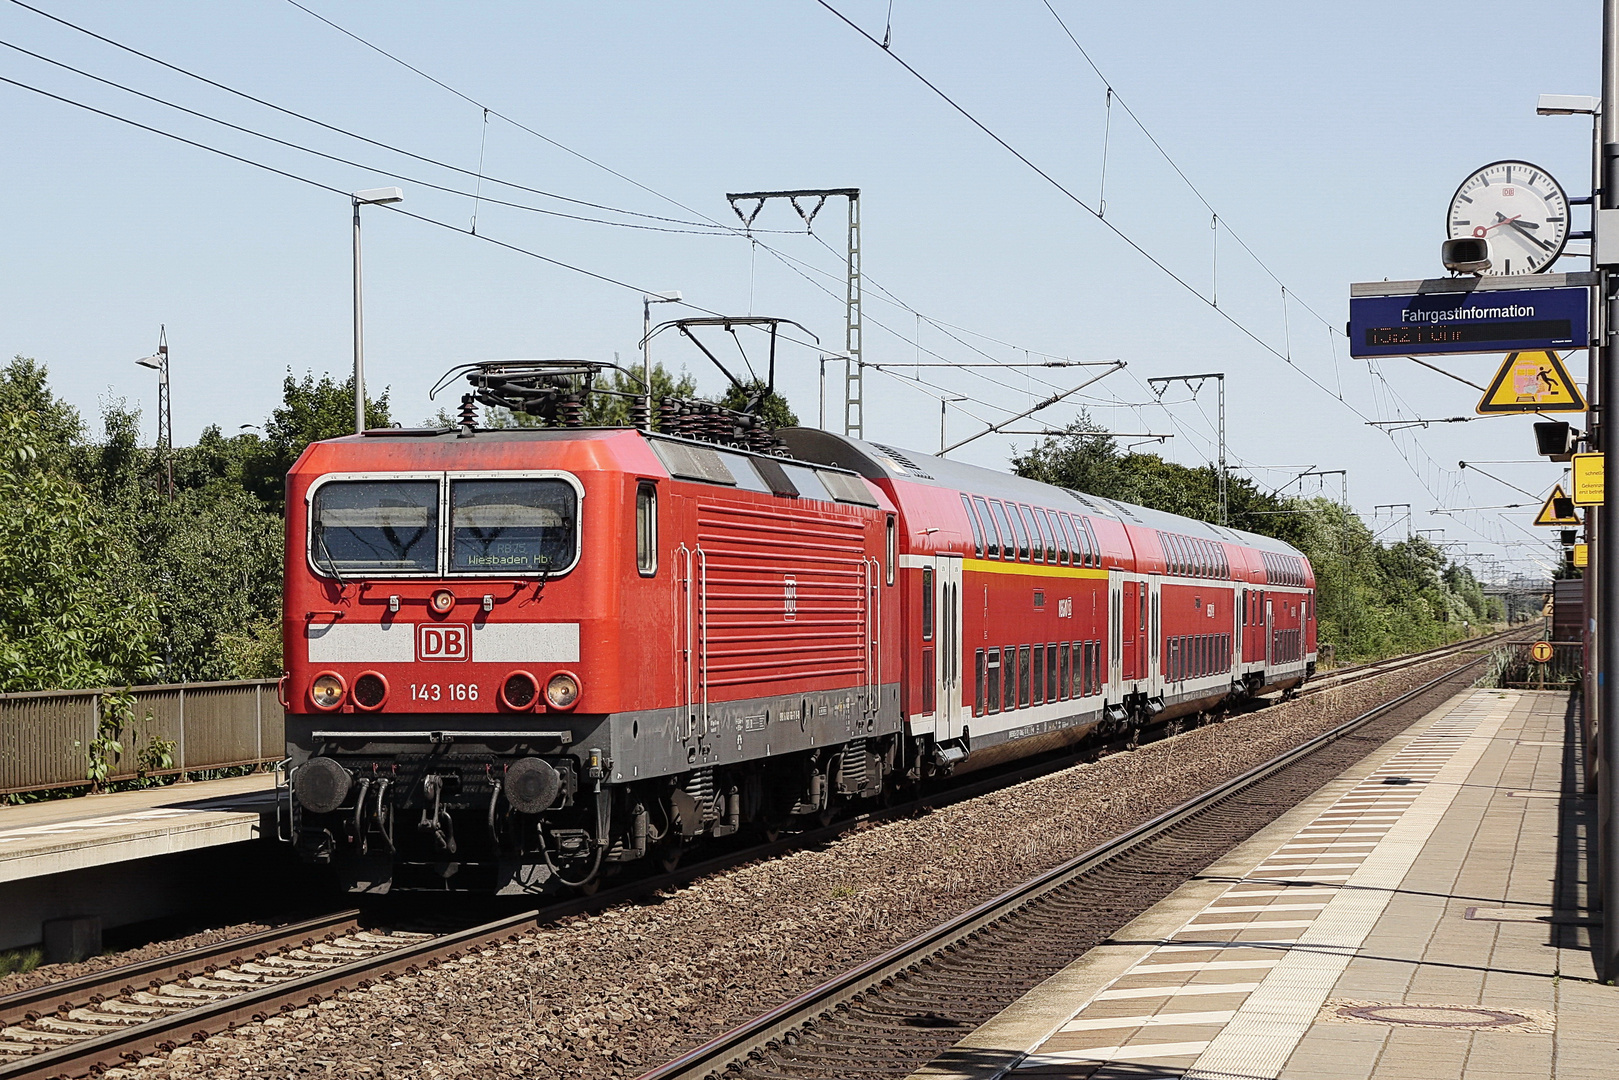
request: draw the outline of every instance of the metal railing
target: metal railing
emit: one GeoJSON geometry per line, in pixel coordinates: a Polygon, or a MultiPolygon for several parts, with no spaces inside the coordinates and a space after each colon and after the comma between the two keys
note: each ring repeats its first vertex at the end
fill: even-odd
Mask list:
{"type": "MultiPolygon", "coordinates": [[[[136,778],[139,751],[156,739],[172,742],[172,767],[145,772],[148,777],[261,764],[284,757],[284,718],[274,679],[129,687],[134,706],[122,738],[124,748],[103,784],[136,778]]],[[[120,687],[35,693],[0,694],[0,795],[88,785],[92,744],[98,734],[104,695],[125,693],[120,687]]]]}
{"type": "Polygon", "coordinates": [[[1583,680],[1584,647],[1581,642],[1520,642],[1504,643],[1498,650],[1499,674],[1494,684],[1504,688],[1561,690],[1576,686],[1583,680]],[[1533,651],[1537,644],[1550,646],[1551,656],[1543,661],[1536,658],[1533,651]]]}

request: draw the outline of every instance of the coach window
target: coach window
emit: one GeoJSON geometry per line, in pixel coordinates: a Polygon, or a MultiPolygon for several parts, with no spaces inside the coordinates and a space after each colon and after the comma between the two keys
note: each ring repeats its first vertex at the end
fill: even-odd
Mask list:
{"type": "Polygon", "coordinates": [[[891,586],[895,584],[895,567],[897,563],[897,527],[895,515],[888,515],[886,521],[886,537],[885,552],[886,558],[885,577],[886,585],[891,586]]]}
{"type": "Polygon", "coordinates": [[[1026,645],[1018,648],[1018,667],[1017,706],[1020,708],[1029,706],[1030,701],[1030,678],[1031,648],[1026,645]]]}
{"type": "Polygon", "coordinates": [[[1001,649],[991,647],[987,652],[986,670],[987,674],[986,692],[982,697],[988,713],[997,713],[1001,711],[1001,649]]]}
{"type": "Polygon", "coordinates": [[[1002,649],[1003,661],[1003,695],[1004,711],[1011,712],[1017,708],[1017,682],[1016,678],[1017,650],[1015,646],[1007,646],[1002,649]]]}
{"type": "Polygon", "coordinates": [[[1081,564],[1088,567],[1096,565],[1095,560],[1094,546],[1083,517],[1075,516],[1073,520],[1076,532],[1076,538],[1079,544],[1081,564]]]}
{"type": "Polygon", "coordinates": [[[975,695],[973,701],[973,716],[984,716],[986,696],[986,654],[984,649],[980,648],[975,651],[975,695]]]}
{"type": "Polygon", "coordinates": [[[921,605],[922,637],[925,642],[933,639],[935,611],[934,584],[934,569],[926,567],[922,571],[922,590],[921,605]]]}
{"type": "Polygon", "coordinates": [[[318,570],[328,575],[383,573],[432,573],[438,570],[439,485],[437,480],[334,481],[321,485],[314,494],[311,512],[311,561],[318,570]]]}
{"type": "Polygon", "coordinates": [[[974,541],[975,557],[983,558],[985,550],[985,542],[984,535],[971,500],[965,493],[960,496],[974,541]]]}
{"type": "Polygon", "coordinates": [[[1007,504],[1013,531],[1017,540],[1018,560],[1029,561],[1030,557],[1030,543],[1027,529],[1022,516],[1019,512],[1020,508],[1017,504],[1007,504]]]}
{"type": "Polygon", "coordinates": [[[999,501],[991,501],[989,505],[992,509],[1001,543],[1001,559],[1010,560],[1015,558],[1015,535],[1009,522],[1005,506],[999,501]]]}
{"type": "Polygon", "coordinates": [[[636,547],[638,572],[643,576],[655,575],[657,567],[657,513],[656,485],[649,482],[640,482],[637,487],[636,506],[636,547]]]}
{"type": "Polygon", "coordinates": [[[985,556],[989,558],[998,558],[1000,554],[1000,544],[996,525],[991,515],[988,503],[983,497],[973,496],[973,503],[977,513],[977,517],[984,531],[986,545],[985,556]]]}
{"type": "Polygon", "coordinates": [[[1050,564],[1055,564],[1058,560],[1058,551],[1051,520],[1043,509],[1035,508],[1034,514],[1042,536],[1045,550],[1045,561],[1050,564]]]}
{"type": "Polygon", "coordinates": [[[1067,641],[1057,646],[1059,659],[1058,694],[1059,700],[1070,698],[1071,680],[1071,645],[1067,641]]]}
{"type": "Polygon", "coordinates": [[[1044,700],[1045,678],[1045,649],[1040,645],[1034,645],[1032,651],[1032,675],[1031,679],[1032,691],[1031,704],[1040,705],[1044,700]]]}
{"type": "Polygon", "coordinates": [[[573,486],[562,479],[452,479],[450,483],[450,573],[504,574],[565,571],[575,563],[578,539],[578,494],[573,486]]]}

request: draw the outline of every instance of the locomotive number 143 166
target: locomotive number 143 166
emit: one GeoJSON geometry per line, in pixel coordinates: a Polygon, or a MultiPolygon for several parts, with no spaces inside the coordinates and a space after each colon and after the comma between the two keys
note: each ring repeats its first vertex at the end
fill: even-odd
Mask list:
{"type": "Polygon", "coordinates": [[[461,684],[457,683],[445,684],[423,684],[411,683],[411,700],[416,701],[477,701],[479,697],[479,689],[476,683],[461,684]]]}

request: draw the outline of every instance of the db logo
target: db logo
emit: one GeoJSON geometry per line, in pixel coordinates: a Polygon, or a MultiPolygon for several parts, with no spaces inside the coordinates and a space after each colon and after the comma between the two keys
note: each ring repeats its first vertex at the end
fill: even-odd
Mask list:
{"type": "Polygon", "coordinates": [[[470,661],[470,624],[418,624],[416,635],[416,660],[421,661],[470,661]]]}

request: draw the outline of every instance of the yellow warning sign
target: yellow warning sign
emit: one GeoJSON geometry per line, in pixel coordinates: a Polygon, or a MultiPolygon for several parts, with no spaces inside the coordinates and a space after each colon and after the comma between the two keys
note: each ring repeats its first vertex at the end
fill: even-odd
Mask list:
{"type": "Polygon", "coordinates": [[[1585,412],[1586,404],[1563,363],[1556,353],[1549,351],[1524,351],[1509,354],[1478,403],[1476,411],[1483,415],[1517,412],[1585,412]]]}
{"type": "Polygon", "coordinates": [[[1548,642],[1543,640],[1534,642],[1530,651],[1531,658],[1535,661],[1541,663],[1546,663],[1550,661],[1554,654],[1553,646],[1548,642]]]}
{"type": "MultiPolygon", "coordinates": [[[[1558,513],[1558,502],[1571,503],[1561,484],[1555,486],[1533,523],[1537,526],[1568,527],[1578,527],[1581,523],[1580,519],[1571,512],[1566,517],[1558,513]]],[[[1563,506],[1565,510],[1572,510],[1572,506],[1563,506]]]]}
{"type": "Polygon", "coordinates": [[[1604,500],[1604,453],[1574,454],[1571,461],[1572,471],[1573,500],[1576,506],[1601,506],[1604,500]]]}
{"type": "Polygon", "coordinates": [[[1573,546],[1572,559],[1573,566],[1577,568],[1583,568],[1588,566],[1589,560],[1588,544],[1584,543],[1578,543],[1573,546]]]}

